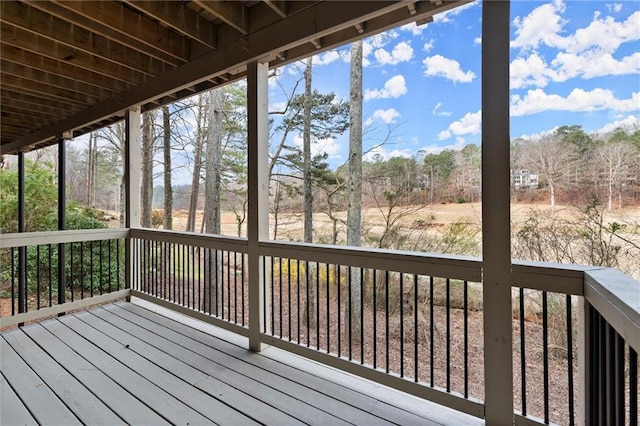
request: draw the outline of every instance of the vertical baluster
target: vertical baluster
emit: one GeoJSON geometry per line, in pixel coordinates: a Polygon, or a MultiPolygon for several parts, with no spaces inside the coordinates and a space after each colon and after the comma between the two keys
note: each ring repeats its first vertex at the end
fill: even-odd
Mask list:
{"type": "Polygon", "coordinates": [[[543,373],[544,408],[544,422],[549,424],[549,377],[548,354],[548,309],[547,292],[543,290],[542,295],[543,323],[543,373]]]}
{"type": "Polygon", "coordinates": [[[48,243],[48,292],[49,306],[50,308],[53,304],[53,299],[52,294],[53,296],[52,287],[53,289],[52,270],[52,245],[48,243]]]}
{"type": "MultiPolygon", "coordinates": [[[[15,315],[16,287],[16,279],[15,256],[15,248],[12,247],[11,250],[11,316],[15,315]]],[[[51,264],[50,267],[51,269],[51,264]]]]}
{"type": "Polygon", "coordinates": [[[84,286],[85,288],[84,281],[84,250],[83,248],[85,243],[84,242],[80,242],[80,295],[81,299],[84,299],[84,286]]]}
{"type": "Polygon", "coordinates": [[[419,380],[419,353],[418,349],[419,335],[419,328],[418,313],[419,307],[418,302],[419,298],[418,295],[418,291],[419,283],[417,274],[414,274],[414,298],[413,302],[414,308],[414,369],[414,381],[417,383],[419,380]]]}
{"type": "MultiPolygon", "coordinates": [[[[112,265],[112,257],[111,240],[107,240],[108,256],[108,292],[111,293],[112,291],[112,275],[111,271],[112,265]]],[[[73,278],[72,281],[72,300],[73,298],[73,278]]],[[[72,246],[73,248],[73,243],[72,246]]]]}
{"type": "Polygon", "coordinates": [[[468,390],[468,282],[464,280],[463,285],[463,300],[464,328],[463,332],[464,336],[464,388],[463,393],[465,398],[468,398],[469,395],[468,390]]]}
{"type": "Polygon", "coordinates": [[[433,301],[434,293],[434,279],[431,275],[430,280],[430,298],[429,296],[430,304],[430,333],[429,337],[430,353],[430,383],[431,387],[434,387],[434,310],[433,312],[434,305],[433,301]]]}
{"type": "Polygon", "coordinates": [[[306,310],[305,308],[306,316],[306,323],[307,347],[310,347],[310,311],[312,308],[310,305],[309,275],[309,262],[305,260],[305,280],[306,298],[305,302],[306,310]]]}
{"type": "Polygon", "coordinates": [[[297,263],[297,338],[296,342],[300,343],[300,335],[301,337],[300,330],[301,320],[300,309],[301,305],[300,290],[301,279],[300,278],[301,276],[300,261],[298,258],[297,263]]]}
{"type": "MultiPolygon", "coordinates": [[[[93,245],[93,241],[89,241],[90,259],[89,267],[90,281],[90,296],[93,297],[94,293],[94,260],[93,245]]],[[[51,247],[49,244],[49,255],[50,253],[49,265],[51,265],[51,247]]],[[[50,301],[51,306],[51,282],[49,285],[50,301]]]]}
{"type": "Polygon", "coordinates": [[[237,252],[234,252],[234,274],[233,272],[234,278],[234,304],[233,302],[234,310],[234,323],[238,324],[238,303],[237,292],[238,294],[237,287],[237,276],[238,272],[237,263],[237,252]]]}
{"type": "Polygon", "coordinates": [[[39,310],[41,306],[41,280],[40,271],[41,267],[40,262],[40,245],[37,245],[36,248],[36,300],[36,310],[39,310]]]}
{"type": "Polygon", "coordinates": [[[243,252],[241,255],[241,277],[242,299],[242,326],[245,326],[245,255],[243,252]]]}
{"type": "Polygon", "coordinates": [[[341,313],[342,309],[341,302],[341,265],[336,265],[337,278],[337,342],[338,348],[337,346],[338,357],[341,357],[341,342],[342,338],[341,321],[341,313]]]}
{"type": "Polygon", "coordinates": [[[400,325],[400,346],[399,350],[400,360],[400,377],[404,377],[404,312],[403,305],[404,303],[403,299],[404,279],[404,275],[401,271],[400,275],[399,290],[399,303],[400,325]]]}
{"type": "Polygon", "coordinates": [[[101,296],[103,293],[103,242],[101,239],[99,242],[98,240],[99,248],[99,292],[101,296]]]}
{"type": "Polygon", "coordinates": [[[330,315],[330,267],[328,262],[326,265],[326,282],[325,280],[326,286],[326,317],[327,337],[326,335],[327,343],[327,353],[330,353],[330,330],[331,326],[330,315]]]}
{"type": "Polygon", "coordinates": [[[292,323],[291,300],[291,259],[287,257],[287,268],[288,272],[287,283],[287,291],[288,295],[287,299],[288,305],[288,340],[291,341],[292,339],[292,327],[291,323],[292,323]]]}
{"type": "Polygon", "coordinates": [[[319,283],[320,279],[319,277],[320,267],[318,262],[316,262],[315,267],[316,276],[315,281],[315,303],[316,317],[315,315],[316,321],[316,347],[319,351],[320,347],[320,305],[319,296],[320,298],[319,283]]]}
{"type": "Polygon", "coordinates": [[[575,425],[574,400],[574,393],[573,386],[574,388],[573,371],[573,334],[572,327],[573,323],[572,316],[572,300],[571,295],[566,295],[565,301],[566,307],[567,340],[567,363],[568,385],[568,398],[569,422],[571,426],[575,425]]]}
{"type": "Polygon", "coordinates": [[[625,424],[625,379],[624,375],[625,365],[625,342],[623,337],[616,332],[615,334],[616,338],[616,356],[615,367],[616,397],[615,401],[616,415],[615,420],[617,425],[621,425],[625,424]]]}
{"type": "Polygon", "coordinates": [[[361,267],[359,272],[360,292],[360,299],[359,304],[360,310],[359,315],[360,313],[360,338],[359,342],[360,348],[360,363],[364,365],[364,343],[365,345],[364,338],[364,281],[363,268],[361,267]]]}
{"type": "Polygon", "coordinates": [[[385,271],[385,361],[386,371],[388,374],[390,370],[389,349],[389,271],[385,271]]]}
{"type": "Polygon", "coordinates": [[[280,256],[279,261],[279,319],[280,337],[284,336],[283,335],[283,295],[282,291],[283,279],[282,274],[283,276],[282,260],[283,260],[280,256]]]}
{"type": "Polygon", "coordinates": [[[451,361],[450,354],[451,340],[450,305],[450,279],[446,278],[446,338],[446,388],[447,392],[450,392],[451,388],[450,386],[451,382],[450,378],[451,374],[451,361]]]}
{"type": "Polygon", "coordinates": [[[629,390],[630,426],[638,426],[638,358],[637,353],[629,344],[629,390]]]}
{"type": "Polygon", "coordinates": [[[275,259],[271,256],[271,285],[270,289],[271,297],[271,310],[270,308],[271,316],[271,334],[275,336],[275,278],[274,279],[275,272],[275,259]]]}
{"type": "Polygon", "coordinates": [[[351,266],[348,266],[347,273],[348,271],[348,295],[347,299],[348,309],[348,319],[347,317],[348,325],[348,359],[351,360],[352,358],[352,301],[351,303],[352,293],[351,289],[352,287],[352,279],[351,266]]]}
{"type": "Polygon", "coordinates": [[[527,397],[526,393],[527,387],[526,383],[527,379],[526,370],[526,340],[525,317],[525,299],[524,288],[519,288],[519,314],[520,336],[520,359],[521,379],[521,395],[522,415],[527,416],[527,397]]]}
{"type": "Polygon", "coordinates": [[[70,269],[69,282],[71,297],[71,302],[73,302],[75,297],[74,284],[75,278],[74,280],[75,275],[74,260],[74,243],[72,242],[68,244],[70,244],[70,269]]]}
{"type": "MultiPolygon", "coordinates": [[[[266,259],[263,255],[262,260],[263,278],[263,294],[267,296],[267,280],[266,259]]],[[[267,297],[264,297],[263,308],[263,324],[264,326],[263,333],[267,333],[267,297]]]]}
{"type": "Polygon", "coordinates": [[[373,288],[372,300],[373,306],[373,322],[372,326],[373,330],[373,340],[372,344],[373,356],[373,368],[376,369],[377,367],[377,270],[373,268],[372,272],[373,288]]]}

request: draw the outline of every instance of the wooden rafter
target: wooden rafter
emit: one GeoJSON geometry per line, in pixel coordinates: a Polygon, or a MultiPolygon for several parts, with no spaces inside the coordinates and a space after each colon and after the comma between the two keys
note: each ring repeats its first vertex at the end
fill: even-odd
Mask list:
{"type": "Polygon", "coordinates": [[[286,1],[282,0],[263,0],[265,4],[266,4],[282,18],[286,18],[287,16],[288,9],[288,5],[286,1]]]}
{"type": "Polygon", "coordinates": [[[243,2],[208,0],[196,0],[193,2],[206,11],[220,19],[244,35],[248,34],[249,30],[248,19],[248,11],[243,2]]]}
{"type": "Polygon", "coordinates": [[[149,0],[125,0],[128,5],[152,17],[165,25],[186,36],[190,37],[208,47],[216,49],[216,37],[215,26],[209,21],[187,8],[182,6],[180,2],[161,2],[149,0]]]}

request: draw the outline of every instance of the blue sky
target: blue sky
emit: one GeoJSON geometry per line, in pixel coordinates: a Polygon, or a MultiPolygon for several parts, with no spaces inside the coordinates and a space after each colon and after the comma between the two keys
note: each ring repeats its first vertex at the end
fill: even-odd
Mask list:
{"type": "MultiPolygon", "coordinates": [[[[640,15],[638,1],[603,2],[599,1],[513,1],[511,9],[511,137],[534,137],[562,125],[582,125],[585,131],[603,133],[619,126],[640,127],[640,15]]],[[[365,150],[377,145],[392,130],[388,143],[372,152],[387,158],[396,155],[412,155],[421,150],[426,153],[437,152],[445,148],[458,149],[468,143],[480,144],[481,3],[477,1],[444,14],[436,15],[433,23],[421,26],[410,24],[365,40],[363,81],[365,134],[365,150]]],[[[349,45],[314,57],[313,88],[323,92],[335,92],[342,100],[349,97],[349,45]]],[[[284,100],[281,87],[289,88],[302,77],[302,64],[291,64],[279,70],[277,80],[270,81],[270,105],[276,111],[284,100]]],[[[348,146],[348,134],[335,139],[315,142],[314,151],[328,151],[333,166],[343,163],[348,146]]],[[[301,144],[301,136],[293,135],[292,142],[301,144]]]]}

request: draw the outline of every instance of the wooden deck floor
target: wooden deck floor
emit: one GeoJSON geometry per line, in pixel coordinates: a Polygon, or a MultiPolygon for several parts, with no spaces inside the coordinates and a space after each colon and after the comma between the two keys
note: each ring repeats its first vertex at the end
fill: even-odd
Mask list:
{"type": "Polygon", "coordinates": [[[1,354],[0,425],[27,424],[154,424],[273,424],[277,425],[308,424],[355,424],[364,425],[387,424],[484,424],[481,420],[400,393],[273,348],[258,354],[247,351],[241,337],[227,335],[214,327],[170,313],[165,316],[137,304],[122,302],[3,332],[0,340],[1,354]]]}

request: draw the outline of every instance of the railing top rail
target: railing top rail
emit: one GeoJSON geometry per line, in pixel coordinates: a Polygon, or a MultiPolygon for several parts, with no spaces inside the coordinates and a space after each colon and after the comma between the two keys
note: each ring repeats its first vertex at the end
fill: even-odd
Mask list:
{"type": "Polygon", "coordinates": [[[584,295],[587,300],[616,330],[636,351],[640,351],[640,283],[613,267],[585,272],[584,285],[584,295]]]}
{"type": "Polygon", "coordinates": [[[482,264],[480,259],[474,257],[416,252],[401,251],[371,248],[338,246],[293,242],[265,242],[259,244],[261,255],[268,256],[312,261],[356,267],[360,267],[449,278],[477,282],[481,281],[481,270],[482,264]]]}
{"type": "Polygon", "coordinates": [[[177,244],[182,244],[214,249],[234,251],[240,253],[247,253],[248,246],[248,242],[246,238],[242,238],[190,232],[151,229],[131,228],[130,233],[130,238],[136,238],[155,241],[159,241],[177,244]]]}
{"type": "Polygon", "coordinates": [[[129,230],[125,228],[120,228],[116,229],[100,229],[78,230],[54,231],[31,232],[4,234],[0,234],[0,249],[51,244],[107,240],[125,238],[129,236],[129,230]]]}
{"type": "Polygon", "coordinates": [[[512,260],[512,286],[552,292],[568,294],[578,296],[583,296],[584,292],[584,272],[604,269],[599,267],[571,264],[562,264],[536,261],[512,260]]]}

